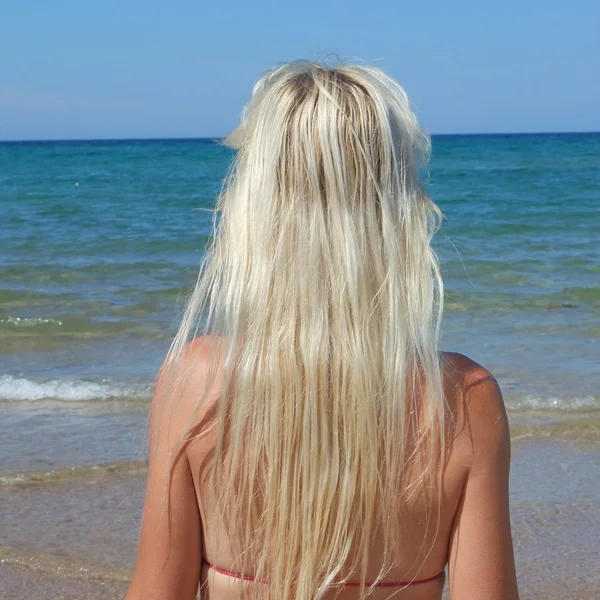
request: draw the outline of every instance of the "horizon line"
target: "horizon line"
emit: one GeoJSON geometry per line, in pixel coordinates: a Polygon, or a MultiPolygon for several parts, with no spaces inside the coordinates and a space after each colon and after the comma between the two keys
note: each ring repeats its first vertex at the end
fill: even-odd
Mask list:
{"type": "MultiPolygon", "coordinates": [[[[32,138],[20,139],[16,138],[4,139],[0,139],[0,144],[21,143],[56,143],[79,142],[136,142],[145,141],[149,142],[156,141],[212,141],[217,142],[226,138],[226,136],[187,136],[159,137],[152,136],[150,137],[110,137],[102,138],[98,137],[86,138],[82,137],[56,138],[32,138]]],[[[475,137],[498,136],[530,136],[553,135],[575,135],[600,134],[599,130],[588,130],[584,131],[562,131],[496,132],[438,133],[433,133],[427,134],[431,137],[475,137]]]]}

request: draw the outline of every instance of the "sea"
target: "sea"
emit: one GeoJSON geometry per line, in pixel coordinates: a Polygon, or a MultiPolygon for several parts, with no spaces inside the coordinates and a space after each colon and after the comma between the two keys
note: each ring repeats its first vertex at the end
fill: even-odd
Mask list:
{"type": "MultiPolygon", "coordinates": [[[[12,564],[42,564],[91,570],[99,563],[114,571],[134,559],[98,539],[69,533],[83,515],[134,539],[138,524],[120,522],[140,509],[143,487],[135,497],[126,481],[143,481],[147,414],[154,378],[174,336],[212,230],[212,208],[234,154],[214,139],[0,143],[0,502],[13,503],[0,544],[0,558],[12,564]],[[23,528],[33,513],[47,520],[53,506],[66,504],[59,537],[43,527],[23,528]],[[101,513],[112,501],[126,507],[122,517],[102,520],[101,513]]],[[[442,348],[466,354],[495,373],[503,391],[511,424],[535,429],[600,415],[600,133],[580,134],[474,135],[433,136],[427,188],[446,217],[435,240],[445,282],[445,312],[442,333],[442,348]]]]}

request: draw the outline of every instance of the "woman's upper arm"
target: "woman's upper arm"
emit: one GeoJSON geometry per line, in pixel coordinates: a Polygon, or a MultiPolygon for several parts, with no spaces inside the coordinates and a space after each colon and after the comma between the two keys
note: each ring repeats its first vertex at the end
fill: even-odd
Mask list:
{"type": "Polygon", "coordinates": [[[467,422],[465,432],[469,437],[470,468],[455,522],[450,544],[449,576],[450,596],[453,600],[517,600],[518,596],[510,522],[509,505],[510,435],[502,394],[496,381],[485,369],[478,367],[467,376],[465,399],[467,422]]]}
{"type": "Polygon", "coordinates": [[[163,368],[158,378],[150,413],[150,441],[147,485],[137,559],[133,579],[126,600],[180,600],[196,598],[202,560],[201,535],[201,524],[192,475],[186,454],[182,453],[174,465],[169,484],[168,476],[171,461],[186,420],[182,414],[183,410],[173,406],[171,389],[174,379],[171,369],[163,368]]]}

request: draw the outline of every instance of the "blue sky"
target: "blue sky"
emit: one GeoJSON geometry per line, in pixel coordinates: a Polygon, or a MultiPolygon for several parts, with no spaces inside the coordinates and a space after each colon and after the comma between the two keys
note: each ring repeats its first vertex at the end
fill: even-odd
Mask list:
{"type": "Polygon", "coordinates": [[[129,0],[2,0],[0,7],[0,139],[41,139],[220,136],[234,127],[255,78],[276,62],[302,58],[320,59],[334,53],[348,62],[359,59],[382,67],[405,86],[425,127],[433,133],[600,131],[600,2],[596,0],[545,1],[537,0],[485,0],[333,2],[308,0],[290,4],[283,1],[129,0]]]}

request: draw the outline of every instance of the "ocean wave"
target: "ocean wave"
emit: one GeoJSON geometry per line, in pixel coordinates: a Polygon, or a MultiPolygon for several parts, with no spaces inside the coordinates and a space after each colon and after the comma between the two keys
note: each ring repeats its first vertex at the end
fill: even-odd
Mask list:
{"type": "Polygon", "coordinates": [[[594,411],[600,409],[600,397],[591,395],[571,397],[559,396],[540,396],[529,394],[509,396],[506,399],[506,407],[509,412],[537,411],[566,413],[567,412],[577,412],[594,411]]]}
{"type": "Polygon", "coordinates": [[[553,293],[525,293],[521,291],[508,292],[491,289],[461,291],[453,290],[450,283],[447,290],[445,300],[445,308],[449,311],[485,311],[504,312],[530,310],[537,311],[553,311],[569,309],[596,310],[600,307],[600,287],[569,287],[553,293]]]}
{"type": "Polygon", "coordinates": [[[14,472],[0,473],[0,488],[4,487],[61,482],[75,480],[116,476],[135,476],[145,474],[147,469],[147,461],[124,461],[101,464],[40,471],[39,470],[14,472]]]}
{"type": "Polygon", "coordinates": [[[17,327],[33,327],[41,325],[51,325],[62,326],[62,321],[57,319],[51,318],[38,318],[16,317],[11,317],[9,316],[5,318],[0,318],[0,325],[2,324],[11,325],[17,327]]]}
{"type": "MultiPolygon", "coordinates": [[[[142,329],[143,324],[139,318],[136,322],[135,317],[127,318],[126,309],[121,309],[123,316],[117,314],[110,319],[100,314],[95,316],[78,315],[55,317],[20,317],[9,315],[0,317],[0,333],[11,338],[38,336],[62,336],[109,337],[127,332],[135,332],[142,329]]],[[[150,314],[150,310],[145,306],[136,305],[129,311],[133,313],[136,309],[143,316],[150,314]]]]}
{"type": "Polygon", "coordinates": [[[39,572],[59,576],[63,579],[102,580],[125,583],[131,581],[131,568],[111,565],[91,564],[79,557],[47,553],[27,554],[15,549],[0,547],[0,563],[4,565],[30,569],[39,572]]]}
{"type": "Polygon", "coordinates": [[[148,399],[151,394],[151,384],[145,383],[119,383],[106,380],[99,382],[72,380],[49,380],[41,382],[35,381],[25,378],[21,378],[5,375],[0,377],[0,401],[30,401],[55,400],[73,402],[81,402],[97,400],[109,400],[126,399],[141,400],[148,399]]]}
{"type": "Polygon", "coordinates": [[[129,306],[113,307],[108,310],[91,305],[77,314],[62,314],[58,311],[53,311],[49,314],[32,316],[18,316],[14,314],[0,314],[0,355],[6,354],[27,353],[40,350],[46,351],[82,340],[107,340],[125,337],[152,340],[169,339],[173,334],[172,326],[174,310],[163,310],[164,315],[151,303],[138,302],[129,306]],[[91,313],[96,309],[96,314],[91,313]]]}

